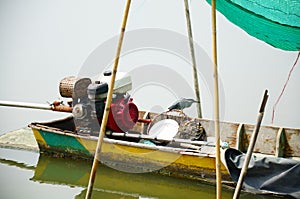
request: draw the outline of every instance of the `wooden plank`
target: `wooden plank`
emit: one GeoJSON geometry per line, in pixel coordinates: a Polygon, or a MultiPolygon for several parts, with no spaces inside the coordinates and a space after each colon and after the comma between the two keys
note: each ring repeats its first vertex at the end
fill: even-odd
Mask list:
{"type": "Polygon", "coordinates": [[[285,155],[285,151],[286,141],[284,128],[280,128],[278,131],[276,139],[276,147],[275,156],[278,157],[284,157],[285,155]]]}
{"type": "Polygon", "coordinates": [[[242,123],[240,123],[237,130],[236,135],[236,147],[235,147],[236,149],[241,151],[245,151],[244,144],[244,124],[242,123]]]}
{"type": "Polygon", "coordinates": [[[285,146],[285,157],[300,157],[300,144],[299,146],[300,140],[300,129],[298,129],[284,128],[286,141],[285,146]]]}
{"type": "Polygon", "coordinates": [[[278,129],[279,128],[273,127],[261,127],[260,130],[260,132],[258,136],[254,151],[260,153],[262,153],[270,155],[275,155],[276,149],[276,140],[278,129]]]}

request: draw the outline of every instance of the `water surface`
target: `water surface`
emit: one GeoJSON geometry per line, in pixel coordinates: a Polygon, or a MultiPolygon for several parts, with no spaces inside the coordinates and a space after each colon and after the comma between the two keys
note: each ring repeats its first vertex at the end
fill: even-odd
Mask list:
{"type": "MultiPolygon", "coordinates": [[[[60,198],[66,199],[70,198],[81,199],[85,198],[91,165],[91,162],[83,160],[77,160],[51,157],[34,152],[6,149],[0,148],[0,173],[1,177],[0,184],[0,197],[13,199],[24,198],[38,199],[39,198],[47,199],[60,198]]],[[[118,171],[103,165],[100,165],[97,172],[92,198],[114,198],[118,199],[131,198],[171,198],[169,199],[195,198],[200,199],[215,198],[215,187],[211,186],[199,181],[181,179],[150,173],[135,174],[118,171]]],[[[275,198],[270,196],[264,196],[242,193],[240,199],[261,198],[266,199],[275,198]]],[[[222,198],[227,199],[232,198],[233,190],[228,190],[223,188],[222,198]]]]}

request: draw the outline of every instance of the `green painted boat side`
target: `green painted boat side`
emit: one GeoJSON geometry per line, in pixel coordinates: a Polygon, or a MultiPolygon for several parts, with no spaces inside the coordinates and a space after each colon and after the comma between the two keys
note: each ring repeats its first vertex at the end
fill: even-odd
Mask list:
{"type": "Polygon", "coordinates": [[[51,133],[47,131],[42,130],[38,130],[40,135],[41,135],[49,147],[58,149],[58,150],[72,154],[73,153],[77,153],[88,156],[90,155],[89,151],[79,142],[77,138],[66,134],[51,133]]]}

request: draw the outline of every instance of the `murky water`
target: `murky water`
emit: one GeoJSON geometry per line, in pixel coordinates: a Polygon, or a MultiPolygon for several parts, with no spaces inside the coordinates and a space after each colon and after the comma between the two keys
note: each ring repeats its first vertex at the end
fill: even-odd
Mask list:
{"type": "MultiPolygon", "coordinates": [[[[36,198],[51,199],[55,198],[57,199],[61,198],[65,199],[72,198],[78,199],[85,198],[87,183],[88,185],[89,174],[91,167],[91,163],[83,160],[76,160],[50,157],[33,152],[23,151],[8,149],[0,149],[0,198],[8,198],[12,199],[27,198],[35,199],[36,198]]],[[[114,198],[118,199],[131,198],[171,198],[169,199],[195,198],[199,199],[215,198],[215,188],[202,182],[190,180],[179,179],[171,177],[148,173],[138,174],[124,173],[101,165],[98,169],[92,198],[114,198]]],[[[267,196],[261,196],[244,193],[239,197],[243,199],[258,198],[270,199],[275,197],[267,196]]],[[[223,188],[222,198],[227,199],[232,198],[233,190],[227,190],[223,188]]]]}

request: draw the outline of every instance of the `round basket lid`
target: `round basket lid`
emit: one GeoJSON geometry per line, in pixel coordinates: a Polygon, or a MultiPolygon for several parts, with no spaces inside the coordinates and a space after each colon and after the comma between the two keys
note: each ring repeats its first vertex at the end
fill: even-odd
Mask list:
{"type": "Polygon", "coordinates": [[[148,133],[150,136],[155,137],[159,140],[172,140],[175,135],[177,134],[179,126],[177,122],[175,120],[171,119],[163,119],[165,120],[161,120],[154,124],[150,129],[148,133]]]}

